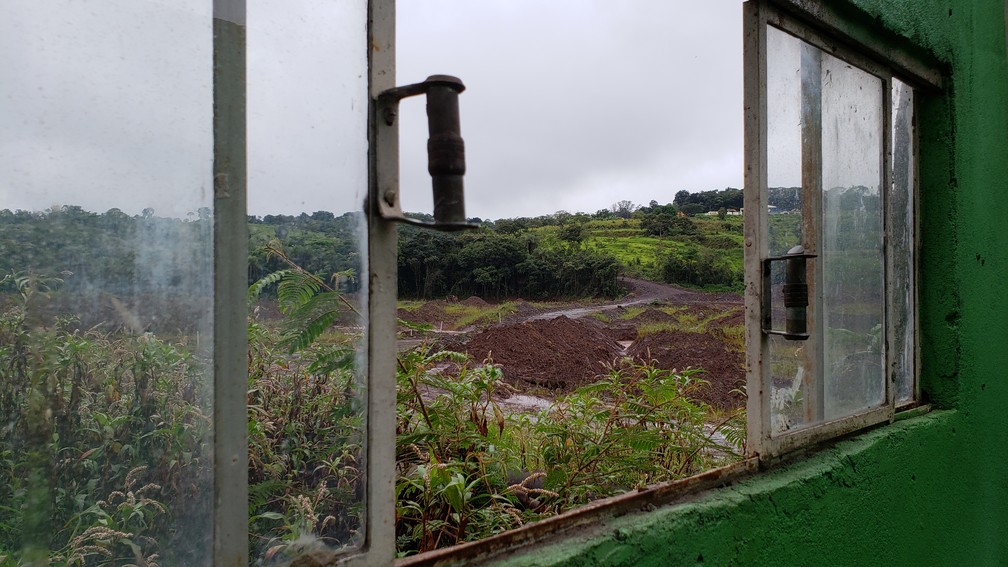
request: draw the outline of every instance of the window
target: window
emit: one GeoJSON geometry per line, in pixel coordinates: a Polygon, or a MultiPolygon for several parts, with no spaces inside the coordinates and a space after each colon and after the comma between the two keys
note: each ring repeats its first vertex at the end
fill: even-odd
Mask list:
{"type": "MultiPolygon", "coordinates": [[[[370,95],[394,86],[393,1],[249,3],[239,0],[139,1],[53,7],[20,0],[4,6],[0,21],[5,122],[0,126],[0,243],[0,382],[0,563],[239,565],[296,561],[303,554],[327,564],[391,564],[394,552],[394,312],[395,228],[370,218],[363,207],[376,172],[369,164],[370,95]],[[342,351],[351,363],[326,376],[305,372],[310,353],[274,358],[256,352],[256,331],[246,324],[249,279],[277,269],[299,225],[327,218],[324,213],[249,223],[246,214],[298,213],[306,210],[350,212],[340,220],[344,265],[304,266],[315,273],[345,273],[322,284],[342,288],[353,315],[341,324],[358,330],[342,351]],[[287,392],[292,414],[312,403],[334,405],[330,423],[300,423],[308,433],[266,448],[262,430],[280,425],[258,415],[267,387],[287,392]],[[276,238],[284,246],[249,269],[249,226],[256,243],[276,238]],[[304,459],[309,439],[325,450],[332,471],[304,459]],[[274,502],[297,500],[305,504],[287,518],[278,518],[274,502]],[[276,380],[249,388],[250,359],[253,375],[265,367],[276,380]],[[329,533],[324,542],[308,538],[285,546],[312,527],[329,533]],[[276,475],[264,451],[300,474],[276,475]],[[264,537],[250,545],[249,528],[264,537]]],[[[300,242],[304,251],[327,243],[300,242]]]]}
{"type": "MultiPolygon", "coordinates": [[[[243,0],[136,1],[96,6],[65,6],[59,17],[27,0],[4,8],[0,94],[13,120],[1,125],[0,313],[0,562],[79,561],[235,565],[271,559],[269,546],[248,548],[248,526],[258,523],[271,538],[289,535],[269,528],[275,512],[257,506],[272,482],[247,466],[264,423],[249,417],[249,337],[247,322],[247,213],[264,194],[310,203],[312,188],[337,194],[330,208],[355,211],[346,221],[353,264],[323,268],[358,273],[355,291],[356,362],[341,384],[350,429],[318,441],[342,448],[354,478],[340,486],[313,476],[319,499],[306,502],[301,520],[338,526],[338,538],[284,549],[292,563],[300,552],[323,564],[391,565],[395,551],[396,227],[381,218],[398,215],[398,126],[384,93],[395,87],[394,0],[343,2],[320,17],[312,3],[249,7],[243,0]],[[352,179],[339,178],[324,167],[332,157],[360,163],[352,179]],[[327,70],[327,54],[352,52],[356,68],[327,70]],[[314,74],[340,73],[339,88],[309,90],[314,74]],[[319,26],[333,43],[308,42],[301,26],[319,26]],[[260,41],[279,45],[265,58],[260,41]]],[[[746,4],[746,234],[749,451],[760,458],[890,419],[898,408],[918,401],[916,352],[914,93],[939,83],[934,73],[909,57],[880,58],[873,49],[856,50],[810,21],[841,27],[826,7],[807,13],[795,3],[753,1],[746,4]]],[[[624,511],[670,498],[660,487],[606,505],[624,511]]],[[[288,231],[281,221],[257,225],[252,239],[288,231]]],[[[722,479],[716,471],[689,486],[716,486],[722,479]]],[[[297,458],[299,446],[281,446],[285,458],[297,458]]],[[[562,530],[545,528],[519,543],[562,530]]],[[[296,387],[321,386],[308,377],[296,387]]],[[[734,470],[753,470],[754,458],[734,470]]]]}
{"type": "MultiPolygon", "coordinates": [[[[754,2],[746,3],[746,289],[748,370],[749,450],[764,458],[819,440],[892,419],[896,407],[916,401],[915,246],[914,84],[926,84],[929,72],[908,73],[864,50],[856,50],[801,18],[801,13],[788,3],[754,2]]],[[[824,8],[816,15],[828,22],[833,14],[824,8]]]]}

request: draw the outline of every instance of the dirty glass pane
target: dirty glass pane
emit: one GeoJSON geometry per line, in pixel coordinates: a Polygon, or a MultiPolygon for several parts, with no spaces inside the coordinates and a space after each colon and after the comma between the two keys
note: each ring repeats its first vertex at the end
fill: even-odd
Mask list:
{"type": "MultiPolygon", "coordinates": [[[[802,188],[802,136],[803,128],[801,71],[802,63],[802,42],[790,35],[771,27],[767,37],[767,136],[768,191],[770,202],[768,210],[769,256],[781,256],[797,245],[808,245],[803,224],[806,205],[802,188]]],[[[805,408],[808,397],[806,393],[814,367],[804,342],[787,340],[776,334],[768,337],[772,381],[771,406],[772,431],[776,433],[800,427],[808,421],[805,408]]],[[[785,329],[783,294],[785,266],[783,262],[773,262],[771,275],[772,311],[772,329],[785,329]]]]}
{"type": "MultiPolygon", "coordinates": [[[[772,379],[771,416],[774,433],[859,413],[886,402],[883,350],[885,305],[882,201],[883,111],[882,80],[773,27],[768,28],[768,117],[769,255],[780,256],[797,243],[816,256],[806,264],[809,288],[808,327],[811,337],[805,341],[790,341],[772,335],[769,340],[772,379]]],[[[782,295],[784,262],[775,262],[772,274],[773,328],[784,329],[782,295]]]]}
{"type": "Polygon", "coordinates": [[[253,559],[267,563],[293,561],[307,553],[359,546],[363,539],[365,396],[366,232],[362,211],[367,182],[367,2],[286,1],[248,3],[248,131],[250,264],[249,367],[249,436],[250,546],[253,559]]]}
{"type": "Polygon", "coordinates": [[[915,395],[915,304],[916,296],[914,272],[915,258],[914,186],[915,178],[913,119],[913,89],[904,83],[894,79],[892,91],[892,153],[893,180],[889,202],[890,207],[889,252],[892,263],[891,283],[889,287],[892,296],[891,325],[893,329],[893,338],[891,342],[891,356],[896,374],[896,402],[911,401],[915,395]]]}
{"type": "Polygon", "coordinates": [[[0,425],[0,564],[121,565],[205,565],[212,556],[212,312],[213,98],[211,3],[201,0],[92,2],[12,0],[0,7],[0,113],[0,425]]]}
{"type": "Polygon", "coordinates": [[[885,333],[883,316],[885,309],[882,221],[883,91],[882,80],[825,53],[821,57],[822,103],[822,234],[819,248],[822,283],[822,301],[824,401],[824,418],[828,420],[876,407],[886,402],[883,349],[885,333]]]}

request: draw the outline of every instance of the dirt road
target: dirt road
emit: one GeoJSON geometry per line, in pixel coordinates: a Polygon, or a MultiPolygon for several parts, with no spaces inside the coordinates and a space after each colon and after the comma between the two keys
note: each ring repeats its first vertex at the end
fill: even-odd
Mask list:
{"type": "Polygon", "coordinates": [[[554,310],[529,316],[526,320],[545,320],[563,316],[574,319],[598,312],[617,309],[623,307],[651,303],[657,301],[688,304],[719,302],[734,303],[739,301],[736,295],[734,299],[729,294],[716,294],[704,293],[650,281],[624,277],[619,279],[631,290],[626,297],[617,302],[591,306],[554,310]]]}

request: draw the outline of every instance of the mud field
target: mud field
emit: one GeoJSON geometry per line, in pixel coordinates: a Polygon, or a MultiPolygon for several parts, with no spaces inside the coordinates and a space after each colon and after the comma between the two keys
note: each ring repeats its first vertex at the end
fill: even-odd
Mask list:
{"type": "Polygon", "coordinates": [[[437,347],[466,352],[477,362],[488,361],[501,367],[506,381],[520,392],[549,397],[565,393],[592,381],[613,366],[632,360],[638,362],[651,361],[662,369],[702,368],[704,372],[699,376],[711,384],[696,398],[718,408],[729,409],[745,406],[745,397],[739,392],[745,383],[742,335],[743,310],[741,296],[721,293],[710,294],[637,280],[626,280],[633,291],[621,301],[612,303],[565,305],[535,305],[520,301],[500,306],[499,322],[470,325],[456,330],[455,323],[459,305],[489,309],[496,307],[479,298],[469,298],[457,302],[431,301],[412,311],[400,310],[399,317],[412,323],[426,323],[434,328],[424,339],[437,347]]]}

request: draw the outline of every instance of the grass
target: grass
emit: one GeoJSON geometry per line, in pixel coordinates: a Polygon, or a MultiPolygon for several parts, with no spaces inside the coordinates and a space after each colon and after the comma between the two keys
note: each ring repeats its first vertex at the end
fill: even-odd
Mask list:
{"type": "Polygon", "coordinates": [[[687,476],[738,459],[731,449],[713,445],[709,424],[714,423],[734,447],[744,444],[744,411],[725,415],[689,398],[706,384],[693,370],[679,373],[636,364],[612,369],[608,375],[557,400],[551,407],[534,416],[504,413],[497,403],[499,389],[506,389],[500,369],[492,366],[469,366],[450,353],[433,353],[421,349],[404,354],[399,363],[399,404],[397,422],[399,453],[397,487],[397,553],[407,555],[482,537],[641,486],[687,476]],[[461,364],[457,371],[443,374],[429,371],[447,356],[461,364]],[[439,392],[434,396],[420,394],[425,391],[439,392]]]}
{"type": "MultiPolygon", "coordinates": [[[[664,331],[694,333],[706,333],[710,324],[731,315],[732,311],[718,312],[703,316],[688,312],[682,312],[686,307],[675,307],[671,308],[664,308],[660,310],[678,318],[674,321],[665,321],[641,324],[638,328],[639,338],[664,331]]],[[[740,352],[744,352],[744,325],[736,325],[728,327],[733,329],[727,333],[726,338],[731,337],[734,341],[737,334],[741,344],[740,352]],[[734,327],[738,327],[743,330],[734,330],[734,327]]],[[[715,329],[710,332],[720,332],[720,329],[715,329]]]]}
{"type": "MultiPolygon", "coordinates": [[[[584,238],[580,245],[594,251],[610,254],[618,260],[626,275],[657,281],[661,281],[665,264],[669,255],[674,253],[681,257],[689,250],[698,250],[704,254],[712,254],[721,263],[726,263],[734,273],[741,273],[743,261],[743,241],[741,217],[722,218],[697,216],[692,218],[697,233],[693,235],[661,238],[647,234],[642,230],[638,219],[592,220],[584,224],[584,238]]],[[[570,246],[558,238],[559,226],[546,226],[532,229],[533,233],[539,236],[541,245],[548,248],[570,246]]],[[[731,289],[731,286],[722,286],[710,289],[731,289]]],[[[791,225],[786,225],[787,230],[791,229],[791,225]]]]}
{"type": "MultiPolygon", "coordinates": [[[[0,414],[14,417],[16,426],[0,432],[7,447],[23,441],[33,450],[0,452],[0,466],[12,473],[10,486],[0,486],[0,559],[14,549],[29,564],[23,534],[46,534],[51,549],[38,549],[57,565],[142,563],[191,564],[199,559],[175,554],[195,553],[208,544],[201,525],[178,523],[203,504],[191,496],[205,492],[212,478],[206,440],[213,429],[206,395],[208,362],[189,352],[183,340],[172,344],[150,333],[137,337],[74,327],[72,318],[61,318],[52,328],[35,328],[24,322],[30,288],[23,289],[24,302],[0,311],[0,341],[12,359],[27,362],[0,368],[0,377],[9,386],[0,400],[0,414]],[[56,411],[50,420],[40,406],[56,411]],[[52,487],[44,478],[59,479],[52,487]]],[[[627,361],[533,416],[506,413],[496,402],[509,391],[499,367],[469,363],[463,354],[431,352],[421,349],[400,354],[397,377],[397,553],[404,555],[477,539],[647,484],[685,477],[739,458],[718,444],[708,427],[714,422],[735,447],[745,434],[744,414],[724,417],[693,398],[704,382],[691,371],[676,372],[627,361]],[[431,371],[445,361],[455,364],[445,372],[431,371]]],[[[312,322],[289,317],[281,321],[249,321],[249,545],[252,556],[279,562],[295,557],[304,541],[347,546],[361,541],[364,426],[357,370],[352,356],[358,335],[327,327],[296,353],[283,346],[285,335],[312,322]]],[[[479,306],[452,303],[443,309],[461,324],[497,320],[516,311],[516,302],[479,306]]]]}
{"type": "Polygon", "coordinates": [[[724,341],[729,352],[745,353],[745,324],[741,324],[719,327],[712,332],[724,341]]]}
{"type": "Polygon", "coordinates": [[[630,306],[621,311],[618,318],[620,320],[627,320],[632,319],[644,312],[647,308],[643,306],[630,306]]]}
{"type": "Polygon", "coordinates": [[[515,302],[510,301],[501,304],[482,306],[477,306],[462,304],[450,304],[444,308],[446,314],[454,318],[453,328],[461,328],[476,324],[496,323],[501,321],[505,317],[515,313],[517,309],[515,302]]]}
{"type": "Polygon", "coordinates": [[[405,310],[411,312],[416,310],[420,308],[427,303],[427,300],[399,300],[397,303],[397,308],[405,310]]]}

